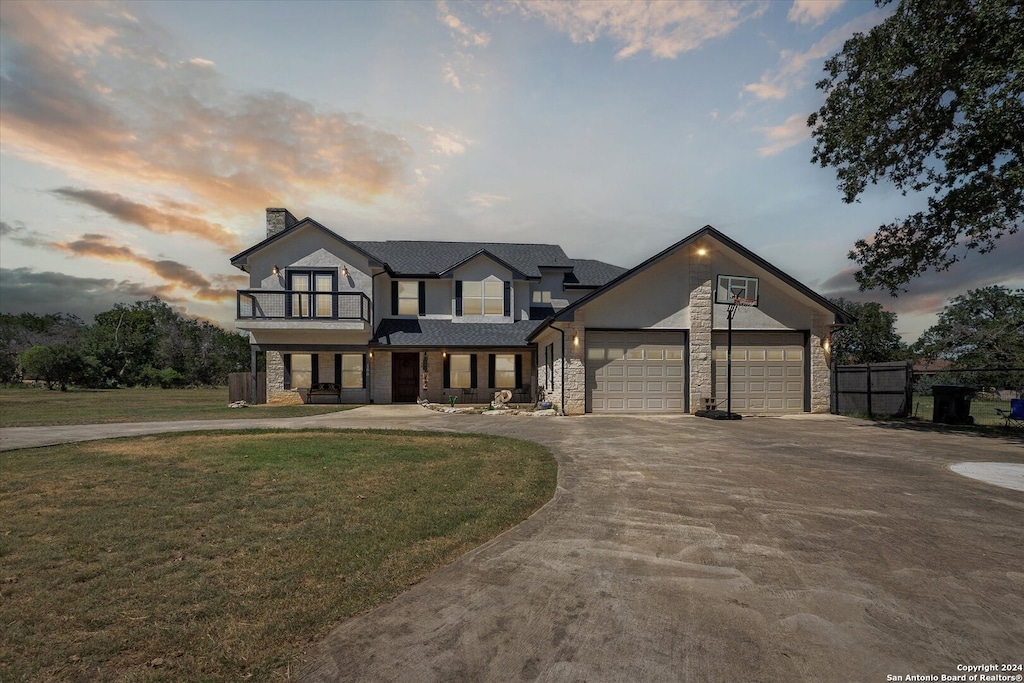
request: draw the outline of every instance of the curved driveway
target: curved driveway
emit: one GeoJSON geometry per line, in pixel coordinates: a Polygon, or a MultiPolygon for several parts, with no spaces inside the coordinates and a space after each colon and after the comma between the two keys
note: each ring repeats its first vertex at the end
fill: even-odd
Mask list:
{"type": "MultiPolygon", "coordinates": [[[[200,428],[291,427],[386,427],[487,432],[537,440],[551,447],[560,464],[557,496],[527,521],[430,576],[388,604],[342,623],[310,652],[300,681],[885,681],[887,674],[957,674],[957,665],[1020,662],[1024,648],[1024,493],[961,477],[947,468],[964,460],[1024,463],[1024,441],[914,430],[828,416],[714,422],[685,416],[657,418],[610,417],[542,418],[437,414],[413,406],[368,408],[300,419],[79,427],[66,429],[86,438],[200,428]]],[[[0,449],[34,444],[29,429],[0,431],[0,449]]]]}

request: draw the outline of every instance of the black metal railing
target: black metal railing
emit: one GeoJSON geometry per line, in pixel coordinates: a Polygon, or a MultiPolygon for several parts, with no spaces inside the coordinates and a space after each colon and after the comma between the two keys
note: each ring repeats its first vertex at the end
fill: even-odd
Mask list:
{"type": "Polygon", "coordinates": [[[369,298],[364,292],[315,292],[291,290],[238,290],[236,302],[236,315],[238,319],[273,320],[361,320],[368,323],[371,315],[369,298]]]}

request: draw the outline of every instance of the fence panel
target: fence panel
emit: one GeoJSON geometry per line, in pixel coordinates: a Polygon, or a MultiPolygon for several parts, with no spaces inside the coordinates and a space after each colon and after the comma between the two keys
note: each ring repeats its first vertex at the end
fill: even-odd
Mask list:
{"type": "Polygon", "coordinates": [[[863,413],[872,416],[906,417],[910,411],[913,387],[912,366],[909,362],[900,362],[839,366],[833,368],[832,412],[840,414],[863,413]]]}
{"type": "Polygon", "coordinates": [[[228,378],[229,402],[245,401],[251,405],[266,403],[266,372],[261,372],[257,373],[255,401],[253,399],[251,385],[251,374],[248,372],[239,372],[237,373],[229,373],[228,378]]]}

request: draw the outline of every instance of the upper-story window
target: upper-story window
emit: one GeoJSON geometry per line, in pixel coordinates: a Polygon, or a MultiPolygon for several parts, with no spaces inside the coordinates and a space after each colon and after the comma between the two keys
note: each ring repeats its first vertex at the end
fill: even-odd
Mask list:
{"type": "Polygon", "coordinates": [[[425,281],[397,281],[392,281],[392,310],[394,315],[426,315],[425,281]]]}
{"type": "Polygon", "coordinates": [[[535,304],[551,304],[551,291],[535,290],[532,294],[532,302],[535,304]]]}
{"type": "Polygon", "coordinates": [[[482,281],[456,281],[456,316],[509,316],[511,305],[511,288],[510,283],[499,280],[486,280],[482,281]]]}
{"type": "Polygon", "coordinates": [[[288,289],[293,292],[287,301],[289,310],[285,313],[291,317],[334,317],[334,297],[331,293],[335,291],[336,273],[330,272],[302,271],[288,271],[288,289]]]}

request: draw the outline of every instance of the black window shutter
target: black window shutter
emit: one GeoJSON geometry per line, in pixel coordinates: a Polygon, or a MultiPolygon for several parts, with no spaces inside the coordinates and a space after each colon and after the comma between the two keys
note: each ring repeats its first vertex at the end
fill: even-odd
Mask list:
{"type": "Polygon", "coordinates": [[[488,384],[487,386],[492,388],[495,387],[495,354],[488,354],[488,384]]]}
{"type": "Polygon", "coordinates": [[[334,377],[335,375],[334,383],[341,387],[342,379],[341,371],[342,365],[342,354],[334,354],[334,370],[335,368],[334,377]]]}
{"type": "Polygon", "coordinates": [[[503,283],[504,307],[504,311],[503,315],[507,317],[511,315],[511,283],[507,281],[503,283]]]}
{"type": "Polygon", "coordinates": [[[426,315],[426,292],[425,281],[421,280],[418,284],[419,284],[418,292],[419,306],[419,315],[422,316],[426,315]]]}
{"type": "Polygon", "coordinates": [[[283,354],[284,374],[284,389],[291,389],[291,354],[283,354]]]}
{"type": "Polygon", "coordinates": [[[478,384],[477,358],[477,354],[471,354],[470,357],[471,381],[471,388],[477,388],[478,384]]]}
{"type": "Polygon", "coordinates": [[[443,388],[450,388],[451,383],[450,376],[450,356],[445,355],[443,363],[443,388]]]}
{"type": "Polygon", "coordinates": [[[319,354],[311,354],[311,363],[312,375],[311,384],[315,384],[319,383],[319,363],[318,365],[319,354]]]}
{"type": "Polygon", "coordinates": [[[523,385],[523,359],[521,354],[515,354],[515,384],[516,388],[521,388],[523,385]]]}
{"type": "Polygon", "coordinates": [[[399,311],[399,301],[398,294],[399,286],[397,281],[392,281],[392,289],[391,294],[393,315],[397,315],[399,311]]]}
{"type": "Polygon", "coordinates": [[[362,374],[362,384],[360,388],[367,389],[367,384],[369,369],[366,354],[361,354],[362,374]]]}
{"type": "Polygon", "coordinates": [[[463,316],[463,282],[460,280],[455,282],[455,316],[463,316]]]}

